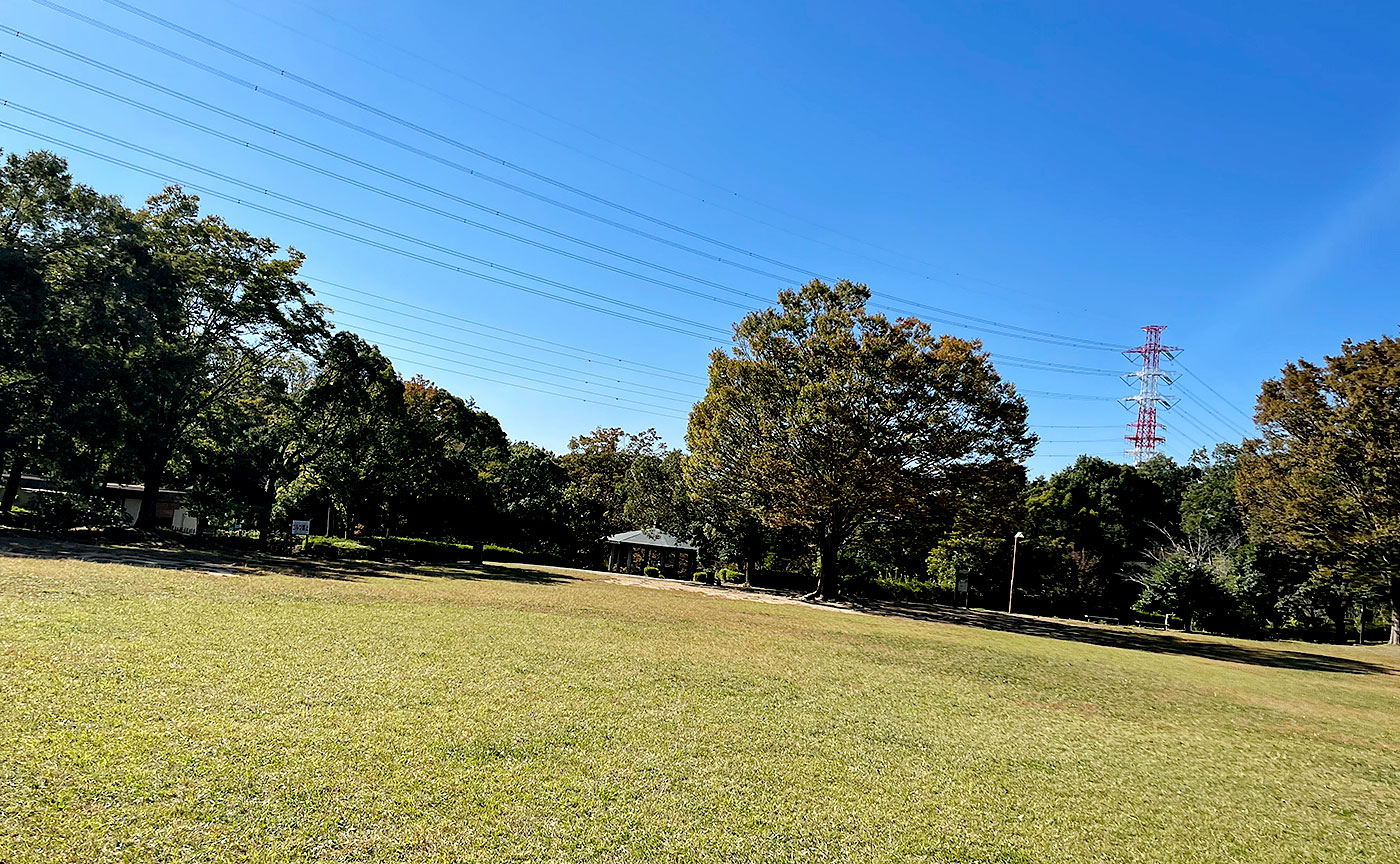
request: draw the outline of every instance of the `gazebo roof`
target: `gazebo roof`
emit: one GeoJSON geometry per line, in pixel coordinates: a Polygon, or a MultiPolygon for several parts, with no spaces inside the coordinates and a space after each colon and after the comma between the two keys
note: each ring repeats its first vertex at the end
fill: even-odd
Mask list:
{"type": "Polygon", "coordinates": [[[605,538],[605,542],[627,545],[696,551],[696,547],[656,528],[620,533],[605,538]]]}

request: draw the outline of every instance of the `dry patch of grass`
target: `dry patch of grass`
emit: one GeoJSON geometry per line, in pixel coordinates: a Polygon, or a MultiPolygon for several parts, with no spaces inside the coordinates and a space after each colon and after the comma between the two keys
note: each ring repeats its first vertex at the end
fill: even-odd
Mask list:
{"type": "Polygon", "coordinates": [[[0,861],[70,861],[1037,861],[1264,862],[1387,860],[1400,845],[1400,680],[1394,651],[1233,642],[1222,660],[1210,639],[1163,654],[1077,640],[784,604],[740,602],[711,592],[646,590],[569,570],[338,567],[326,580],[216,562],[159,567],[0,556],[0,861]]]}

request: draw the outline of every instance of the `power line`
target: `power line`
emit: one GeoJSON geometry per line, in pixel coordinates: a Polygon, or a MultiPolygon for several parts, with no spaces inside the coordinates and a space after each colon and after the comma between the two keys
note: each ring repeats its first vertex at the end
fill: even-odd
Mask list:
{"type": "Polygon", "coordinates": [[[1227,440],[1227,437],[1222,435],[1197,418],[1181,409],[1179,404],[1172,413],[1187,422],[1204,435],[1206,439],[1200,439],[1202,444],[1208,448],[1211,444],[1227,440]]]}
{"type": "MultiPolygon", "coordinates": [[[[262,189],[218,172],[211,171],[180,160],[171,158],[152,150],[117,139],[113,136],[109,136],[83,127],[78,124],[73,124],[45,115],[41,112],[36,112],[13,103],[5,103],[10,107],[14,107],[27,113],[38,114],[50,120],[109,141],[130,147],[144,153],[192,168],[219,178],[254,191],[261,191],[265,194],[303,206],[314,211],[323,213],[381,233],[431,248],[449,254],[454,254],[460,257],[479,262],[484,260],[456,252],[448,248],[422,240],[351,217],[323,208],[319,207],[289,196],[285,196],[262,189]]],[[[595,307],[590,304],[584,304],[534,289],[504,280],[460,268],[423,256],[383,244],[326,226],[269,208],[265,208],[224,194],[212,189],[196,184],[185,183],[189,188],[198,189],[214,196],[227,199],[243,205],[306,225],[330,232],[346,238],[369,244],[385,250],[407,255],[426,262],[444,266],[482,278],[532,293],[537,293],[549,297],[582,306],[609,314],[652,325],[673,329],[657,322],[650,322],[610,310],[595,307]]],[[[152,173],[164,178],[180,182],[178,178],[173,178],[158,174],[149,170],[125,161],[81,147],[77,145],[47,136],[14,124],[0,123],[0,125],[10,128],[48,140],[53,140],[94,156],[129,168],[147,173],[152,173]]],[[[1074,394],[1043,391],[1025,390],[1025,394],[1049,398],[1079,400],[1112,399],[1112,397],[1094,396],[1083,394],[1074,394]]],[[[550,284],[598,297],[607,301],[634,308],[641,308],[619,301],[614,301],[604,295],[597,295],[592,292],[583,292],[579,289],[575,289],[553,280],[538,280],[550,284]]],[[[513,273],[522,273],[511,268],[500,268],[513,273]]],[[[662,316],[678,320],[675,316],[662,316]]],[[[539,278],[530,276],[530,274],[523,274],[530,278],[539,278]]],[[[492,262],[486,262],[489,266],[492,262]]]]}
{"type": "Polygon", "coordinates": [[[997,365],[1009,365],[1045,371],[1060,372],[1072,374],[1099,375],[1117,377],[1122,375],[1120,370],[1101,369],[1054,362],[1003,354],[996,352],[988,352],[997,365]]]}
{"type": "Polygon", "coordinates": [[[418,305],[315,276],[299,275],[306,281],[339,289],[430,314],[452,322],[448,323],[371,303],[360,299],[347,297],[324,290],[320,293],[354,302],[370,308],[429,323],[436,323],[460,329],[481,329],[491,332],[481,334],[489,338],[563,356],[573,356],[565,352],[573,352],[587,356],[580,358],[590,362],[593,357],[634,367],[652,374],[680,381],[701,382],[705,378],[657,366],[597,352],[480,322],[454,314],[418,305]],[[491,333],[504,333],[517,339],[494,335],[491,333]],[[532,346],[521,339],[538,344],[532,346]]]}
{"type": "Polygon", "coordinates": [[[1118,401],[1116,397],[1099,395],[1080,394],[1021,389],[1017,388],[1017,393],[1025,395],[1031,395],[1044,398],[1072,400],[1103,401],[1114,402],[1118,401]]]}
{"type": "MultiPolygon", "coordinates": [[[[247,80],[121,29],[46,0],[32,0],[34,2],[232,83],[364,135],[487,182],[626,232],[721,263],[784,282],[792,282],[791,277],[778,274],[687,245],[581,208],[435,154],[247,80]]],[[[375,113],[448,145],[479,156],[475,148],[366,105],[363,110],[375,113]]],[[[352,104],[359,101],[249,57],[252,62],[277,74],[352,104]]],[[[614,205],[598,196],[578,190],[581,196],[609,204],[646,220],[669,224],[635,212],[622,205],[614,205]]],[[[486,153],[481,157],[533,176],[537,174],[486,153]]],[[[575,189],[568,184],[546,178],[544,182],[570,190],[575,189]]],[[[777,262],[782,266],[810,275],[808,269],[777,262]]],[[[703,236],[675,225],[674,230],[686,235],[703,236]]],[[[765,255],[739,250],[758,260],[768,261],[765,255]]],[[[220,45],[220,49],[240,54],[237,50],[220,45]]],[[[710,241],[725,248],[731,248],[720,241],[710,241]]],[[[192,36],[204,42],[204,36],[192,36]]]]}
{"type": "MultiPolygon", "coordinates": [[[[103,0],[108,4],[248,63],[378,117],[529,177],[631,216],[743,255],[802,274],[811,273],[809,268],[775,259],[686,228],[677,224],[645,213],[523,166],[384,110],[337,90],[306,78],[121,0],[103,0]]],[[[42,5],[67,12],[50,0],[34,0],[42,5]]]]}
{"type": "MultiPolygon", "coordinates": [[[[714,336],[624,313],[558,295],[445,262],[242,199],[199,184],[192,183],[53,136],[7,122],[0,122],[0,126],[64,146],[93,157],[271,215],[366,245],[516,290],[680,334],[717,342],[721,341],[714,336]]],[[[311,210],[332,216],[362,227],[457,257],[478,262],[486,261],[455,250],[379,226],[236,180],[227,180],[256,192],[290,201],[311,210]]],[[[717,334],[726,332],[719,328],[649,309],[520,271],[485,262],[489,266],[586,296],[684,324],[693,324],[717,334]]],[[[224,177],[216,172],[194,168],[214,176],[224,177]]],[[[179,160],[170,159],[177,164],[186,164],[179,160]]],[[[110,137],[95,132],[96,137],[110,137]]],[[[147,150],[134,145],[132,149],[147,150]]]]}
{"type": "Polygon", "coordinates": [[[19,111],[152,157],[217,178],[231,184],[347,222],[351,224],[446,254],[564,290],[683,324],[688,324],[722,333],[723,329],[687,318],[656,311],[645,307],[506,266],[367,221],[316,205],[187,161],[31,108],[9,100],[4,100],[3,105],[19,111]]]}
{"type": "Polygon", "coordinates": [[[1193,398],[1193,404],[1203,410],[1213,418],[1221,423],[1223,427],[1238,433],[1241,438],[1248,437],[1248,433],[1238,422],[1223,415],[1213,407],[1197,396],[1195,392],[1186,387],[1184,383],[1177,381],[1176,385],[1183,394],[1193,398]]]}
{"type": "Polygon", "coordinates": [[[1241,417],[1252,425],[1254,422],[1254,418],[1241,408],[1233,401],[1228,399],[1221,394],[1203,378],[1178,360],[1178,366],[1195,380],[1200,382],[1207,390],[1213,394],[1224,404],[1240,415],[1241,417]]]}
{"type": "MultiPolygon", "coordinates": [[[[650,222],[744,255],[806,275],[811,269],[768,257],[649,215],[505,160],[310,80],[119,0],[103,1],[234,57],[409,129],[547,183],[650,222]]],[[[150,41],[47,0],[33,0],[39,4],[229,81],[387,143],[536,199],[604,223],[701,256],[786,282],[789,278],[695,249],[575,207],[448,160],[248,81],[150,41]]],[[[1120,346],[1026,328],[968,315],[886,294],[891,299],[945,315],[952,315],[985,325],[1019,332],[1026,339],[1077,348],[1118,351],[1120,346]]]]}
{"type": "MultiPolygon", "coordinates": [[[[946,270],[965,282],[979,282],[992,288],[1032,298],[1031,292],[1007,287],[993,281],[969,276],[946,266],[939,265],[890,249],[746,196],[719,183],[663,161],[595,131],[543,110],[421,54],[384,39],[382,33],[370,33],[321,9],[298,0],[292,1],[341,26],[523,107],[542,116],[659,166],[710,186],[728,195],[831,234],[923,266],[946,270]]],[[[674,192],[757,224],[924,279],[952,285],[952,280],[902,267],[756,217],[751,214],[725,206],[711,198],[700,196],[623,165],[608,160],[525,125],[500,116],[464,100],[450,91],[424,83],[346,49],[342,46],[300,30],[258,10],[246,7],[234,0],[224,0],[231,5],[260,16],[296,34],[448,99],[570,150],[674,192]]]]}
{"type": "MultiPolygon", "coordinates": [[[[673,290],[739,308],[748,309],[741,304],[611,265],[482,223],[236,137],[145,103],[12,55],[0,54],[4,59],[229,142],[451,220],[462,223],[548,251],[673,290]]],[[[602,252],[761,303],[769,302],[765,297],[667,267],[508,214],[293,135],[282,133],[267,125],[110,66],[39,38],[16,32],[20,38],[157,91],[397,181],[433,193],[462,204],[602,252]]],[[[1079,344],[1082,340],[968,315],[887,294],[883,296],[940,313],[966,318],[1006,332],[992,331],[996,335],[1069,347],[1114,350],[1108,343],[1079,344]]],[[[102,134],[12,102],[21,111],[95,135],[102,134]]],[[[1083,367],[1024,359],[1020,362],[1041,364],[1031,368],[1058,369],[1087,372],[1083,367]]],[[[930,320],[965,327],[965,322],[925,315],[930,320]]],[[[204,169],[149,151],[143,152],[209,173],[204,169]]],[[[1110,370],[1093,370],[1093,374],[1118,374],[1110,370]]],[[[893,308],[876,301],[876,307],[893,308]]]]}
{"type": "MultiPolygon", "coordinates": [[[[450,351],[455,355],[480,359],[500,365],[529,371],[542,372],[547,371],[495,359],[498,356],[510,357],[534,364],[568,372],[578,372],[576,368],[506,352],[495,351],[485,354],[448,348],[398,333],[389,333],[357,323],[356,332],[380,336],[424,347],[450,351]]],[[[619,379],[611,381],[601,381],[564,374],[559,377],[607,389],[624,389],[628,392],[633,392],[633,388],[656,392],[651,398],[693,404],[693,399],[673,395],[675,390],[619,379]]],[[[339,310],[331,310],[336,318],[350,318],[396,330],[404,330],[405,328],[339,310]]],[[[432,339],[470,348],[481,348],[468,342],[434,335],[432,339]]]]}
{"type": "MultiPolygon", "coordinates": [[[[593,391],[534,377],[487,367],[458,359],[452,356],[446,357],[412,348],[407,348],[388,341],[383,344],[395,350],[453,364],[465,368],[477,370],[484,370],[492,374],[520,379],[619,403],[635,405],[658,411],[678,412],[678,409],[667,406],[658,406],[653,403],[593,391]]],[[[675,419],[684,419],[685,415],[677,413],[675,419]]]]}
{"type": "MultiPolygon", "coordinates": [[[[313,142],[111,66],[76,52],[26,34],[15,33],[22,39],[143,86],[368,171],[479,211],[606,254],[739,296],[766,302],[767,298],[643,259],[511,214],[313,142]]],[[[600,262],[434,207],[229,134],[149,104],[13,55],[0,53],[0,57],[21,66],[245,148],[450,219],[536,247],[670,288],[721,302],[729,302],[600,262]]]]}
{"type": "Polygon", "coordinates": [[[448,368],[418,361],[413,361],[417,367],[458,374],[465,374],[482,381],[507,385],[519,389],[591,404],[605,405],[611,408],[636,412],[645,415],[674,419],[684,419],[686,418],[661,411],[634,407],[624,404],[617,404],[605,399],[592,399],[580,396],[570,395],[512,382],[503,382],[497,379],[475,373],[463,373],[460,368],[448,368]]]}
{"type": "Polygon", "coordinates": [[[1092,443],[1096,444],[1117,443],[1121,443],[1123,438],[1099,438],[1097,439],[1042,439],[1040,443],[1049,444],[1083,444],[1092,443]]]}

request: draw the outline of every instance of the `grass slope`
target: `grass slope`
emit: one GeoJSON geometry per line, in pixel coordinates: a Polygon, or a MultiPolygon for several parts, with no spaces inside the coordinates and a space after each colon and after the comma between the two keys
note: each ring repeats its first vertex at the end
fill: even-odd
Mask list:
{"type": "Polygon", "coordinates": [[[520,569],[327,569],[333,580],[197,563],[187,569],[0,556],[0,861],[622,861],[1287,862],[1392,860],[1400,839],[1400,658],[1390,649],[1310,648],[1235,642],[1237,663],[1197,655],[1179,638],[1173,655],[954,625],[615,584],[604,577],[520,569]]]}

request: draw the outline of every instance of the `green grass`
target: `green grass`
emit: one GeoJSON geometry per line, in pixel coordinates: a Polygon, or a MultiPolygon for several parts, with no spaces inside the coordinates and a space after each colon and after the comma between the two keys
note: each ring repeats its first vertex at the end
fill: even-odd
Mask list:
{"type": "MultiPolygon", "coordinates": [[[[1121,634],[1175,649],[1167,653],[747,599],[671,583],[619,584],[600,574],[577,580],[519,568],[457,569],[327,565],[321,579],[190,557],[184,569],[0,556],[0,861],[571,861],[1340,862],[1393,860],[1400,838],[1400,660],[1391,648],[1327,648],[1121,634]],[[1224,645],[1236,662],[1206,657],[1224,645]]],[[[1056,632],[1113,641],[1115,630],[1080,628],[1056,632]]]]}

